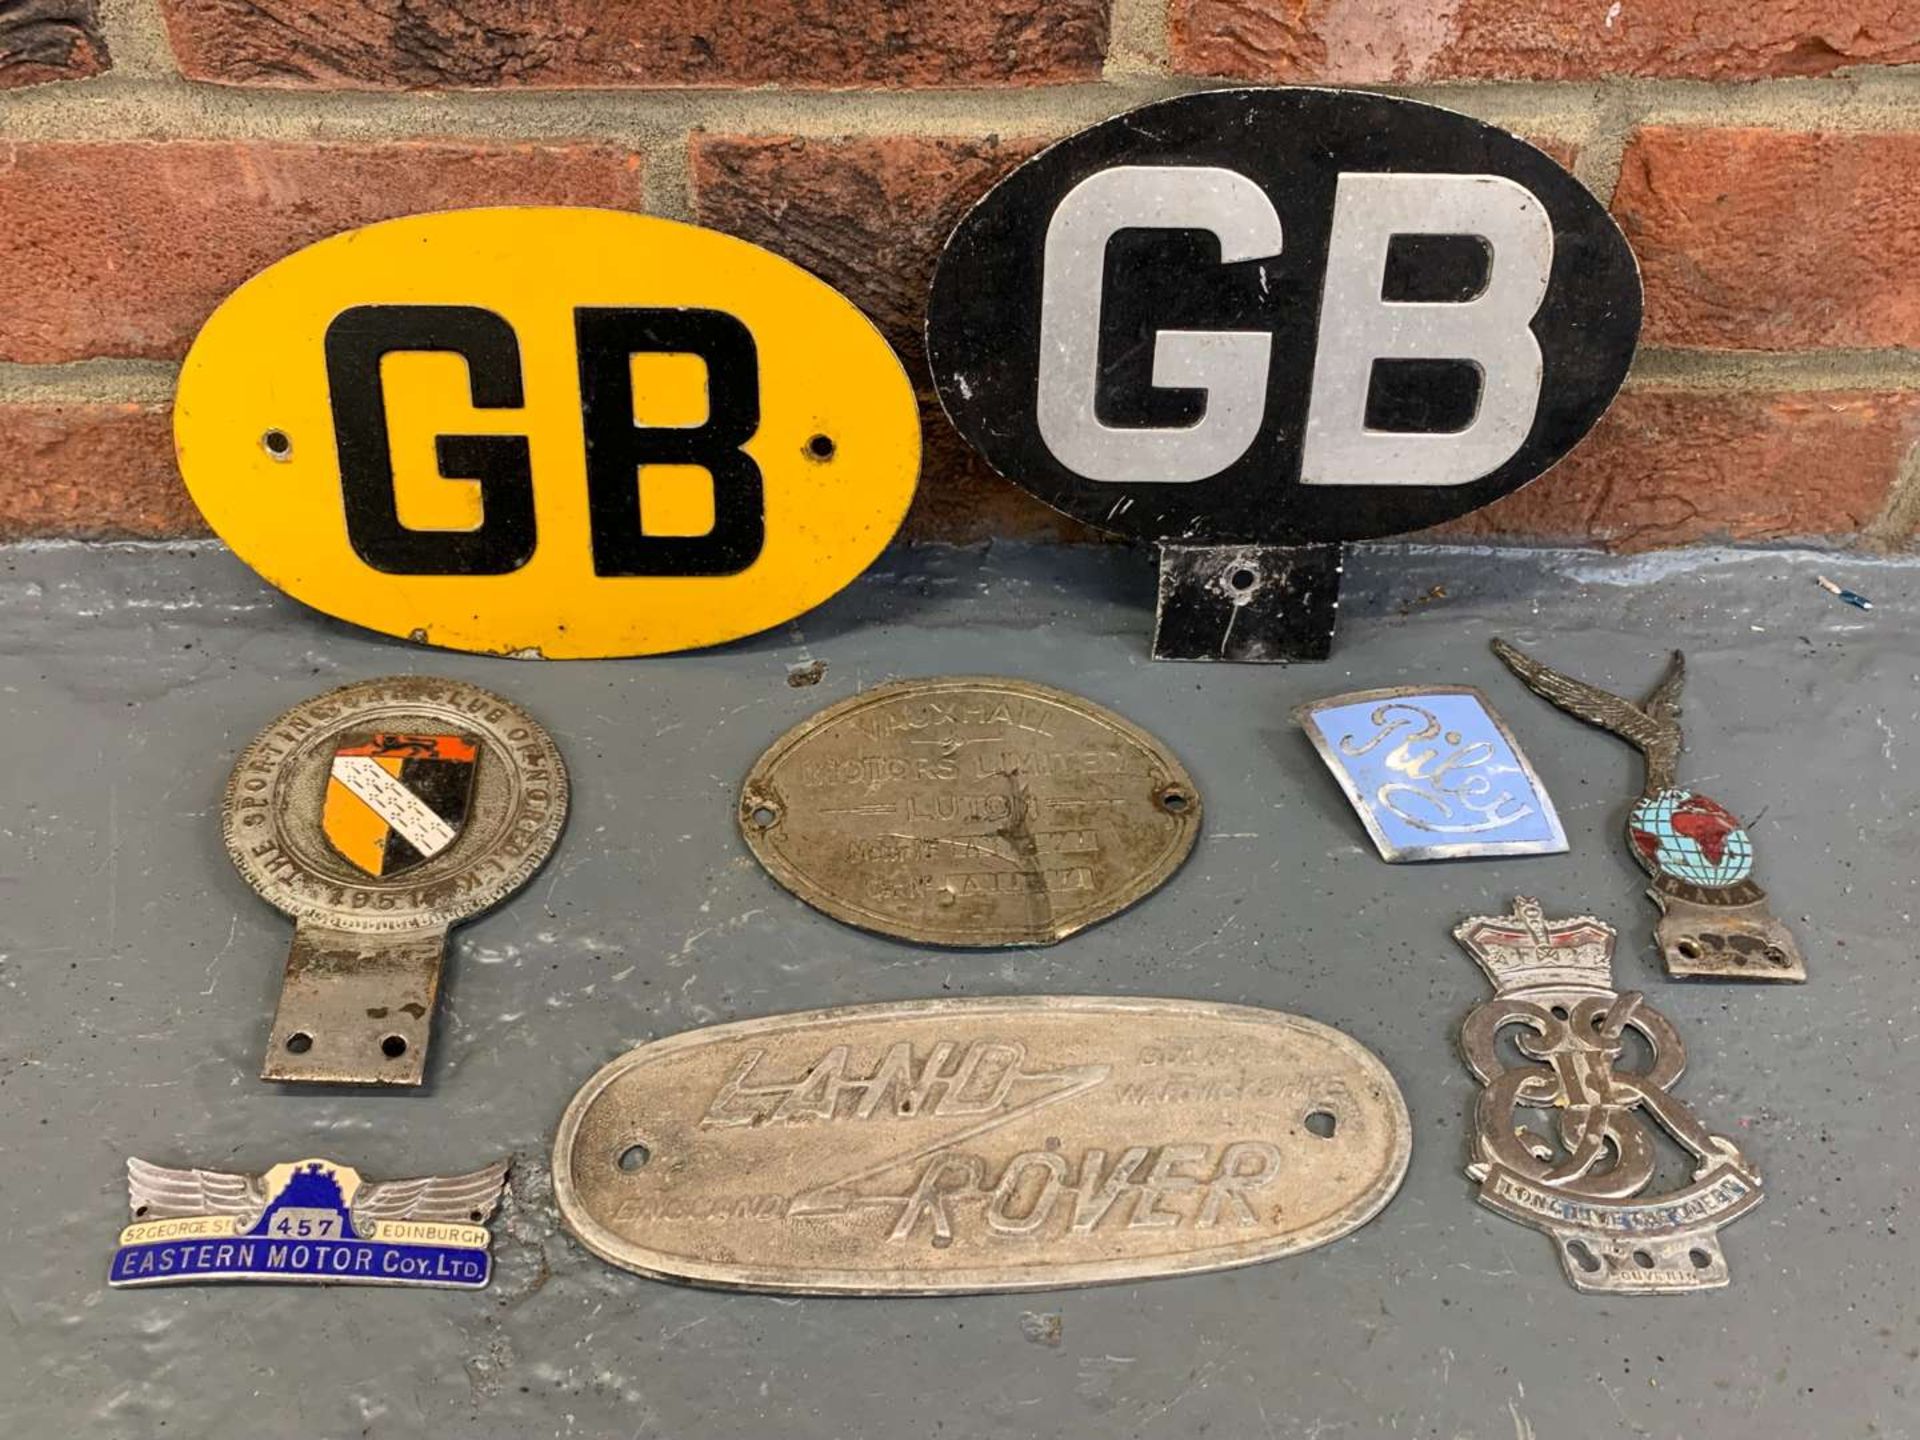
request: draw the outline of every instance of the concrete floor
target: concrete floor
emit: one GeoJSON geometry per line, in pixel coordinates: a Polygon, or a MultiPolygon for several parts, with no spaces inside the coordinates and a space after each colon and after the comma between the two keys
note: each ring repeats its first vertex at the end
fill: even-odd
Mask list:
{"type": "Polygon", "coordinates": [[[1294,669],[1150,664],[1151,567],[1127,551],[896,552],[844,595],[782,631],[693,658],[540,665],[431,653],[339,626],[274,593],[213,546],[0,551],[0,835],[0,1434],[137,1436],[802,1437],[1167,1436],[1565,1440],[1628,1435],[1791,1440],[1920,1436],[1920,1241],[1910,1237],[1920,973],[1914,959],[1920,564],[1702,550],[1641,560],[1376,547],[1354,556],[1334,660],[1294,669]],[[823,1005],[945,994],[1064,991],[1185,995],[1289,1009],[1347,1029],[1392,1066],[1414,1113],[1413,1167],[1400,1197],[1367,1229],[1312,1254],[1219,1275],[1037,1296],[805,1301],[680,1289],[604,1267],[558,1230],[546,1169],[551,1130],[572,1092],[598,1065],[638,1042],[701,1024],[823,1005]],[[458,933],[426,1090],[388,1095],[275,1090],[254,1078],[291,927],[243,886],[220,847],[216,804],[235,751],[294,698],[355,678],[416,670],[464,676],[514,696],[555,732],[576,784],[572,823],[548,869],[517,899],[458,933]],[[1206,793],[1207,829],[1185,870],[1138,908],[1046,952],[918,950],[839,926],[779,889],[746,854],[731,820],[735,786],[767,743],[803,715],[886,677],[992,671],[1058,683],[1117,709],[1173,744],[1206,793]],[[1687,1299],[1582,1298],[1566,1284],[1546,1238],[1477,1207],[1462,1170],[1474,1084],[1454,1053],[1455,1027],[1487,987],[1448,932],[1462,914],[1503,910],[1516,893],[1537,894],[1554,914],[1595,910],[1623,931],[1617,973],[1676,1021],[1692,1059],[1678,1092],[1761,1166],[1767,1203],[1724,1233],[1733,1286],[1687,1299]],[[468,1169],[510,1151],[516,1164],[489,1292],[214,1287],[108,1292],[103,1275],[125,1210],[124,1158],[246,1169],[320,1152],[384,1177],[468,1169]],[[1639,694],[1675,643],[1690,657],[1683,776],[1753,820],[1763,880],[1797,930],[1813,979],[1804,989],[1675,984],[1655,971],[1642,879],[1619,839],[1638,757],[1528,695],[1486,651],[1498,632],[1587,679],[1639,694]],[[1287,708],[1344,689],[1427,681],[1477,683],[1506,715],[1557,797],[1573,846],[1566,856],[1390,867],[1380,863],[1287,708]],[[1814,587],[1819,570],[1874,597],[1863,615],[1814,587]],[[788,667],[819,660],[824,680],[793,689],[788,667]]]}

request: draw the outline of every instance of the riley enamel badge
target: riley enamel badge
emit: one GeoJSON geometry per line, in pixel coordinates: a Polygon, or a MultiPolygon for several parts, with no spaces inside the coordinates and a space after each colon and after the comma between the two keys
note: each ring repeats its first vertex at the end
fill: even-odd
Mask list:
{"type": "Polygon", "coordinates": [[[1476,690],[1463,686],[1389,688],[1352,693],[1298,706],[1293,713],[1357,810],[1382,858],[1390,862],[1565,852],[1568,846],[1560,820],[1545,789],[1508,728],[1476,690]]]}
{"type": "Polygon", "coordinates": [[[1729,1275],[1716,1232],[1761,1201],[1761,1178],[1732,1140],[1710,1133],[1671,1089],[1685,1068],[1685,1049],[1669,1021],[1635,992],[1615,993],[1610,969],[1616,930],[1591,916],[1549,921],[1536,901],[1521,897],[1510,915],[1471,917],[1453,932],[1494,983],[1495,995],[1467,1015],[1459,1041],[1467,1065],[1484,1086],[1475,1113],[1469,1177],[1478,1182],[1481,1203],[1552,1236],[1568,1279],[1582,1292],[1641,1294],[1677,1293],[1725,1286],[1729,1275]],[[1658,1161],[1655,1126],[1687,1153],[1693,1168],[1685,1184],[1648,1197],[1658,1161]],[[1635,1031],[1649,1058],[1639,1068],[1623,1063],[1626,1030],[1635,1031]]]}
{"type": "Polygon", "coordinates": [[[549,734],[527,714],[491,692],[459,682],[402,676],[347,686],[305,701],[274,721],[240,756],[228,787],[222,818],[229,854],[247,882],[297,923],[262,1074],[266,1080],[414,1086],[422,1082],[449,927],[513,894],[538,870],[557,841],[568,807],[566,767],[549,734]]]}
{"type": "Polygon", "coordinates": [[[1549,668],[1503,640],[1494,639],[1492,649],[1531,690],[1572,715],[1620,737],[1642,752],[1646,765],[1643,793],[1628,815],[1627,834],[1632,854],[1653,878],[1649,894],[1663,912],[1654,934],[1669,973],[1675,977],[1805,982],[1805,962],[1785,924],[1772,914],[1765,892],[1753,878],[1755,851],[1750,833],[1732,813],[1712,799],[1676,784],[1676,768],[1683,741],[1678,702],[1685,675],[1684,655],[1673,652],[1666,674],[1640,705],[1549,668]]]}
{"type": "Polygon", "coordinates": [[[108,1281],[115,1287],[230,1281],[399,1285],[478,1289],[487,1285],[491,1269],[489,1219],[499,1203],[510,1161],[503,1160],[467,1174],[386,1181],[365,1180],[351,1167],[321,1158],[277,1164],[261,1175],[192,1168],[172,1169],[134,1158],[128,1160],[129,1201],[134,1219],[121,1233],[108,1281]]]}

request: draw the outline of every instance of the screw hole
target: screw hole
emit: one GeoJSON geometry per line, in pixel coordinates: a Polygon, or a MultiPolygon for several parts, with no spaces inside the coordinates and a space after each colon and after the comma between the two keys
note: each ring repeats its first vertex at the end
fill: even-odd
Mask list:
{"type": "Polygon", "coordinates": [[[296,1032],[286,1037],[285,1048],[290,1052],[296,1054],[305,1054],[312,1048],[313,1038],[308,1032],[296,1032]]]}
{"type": "Polygon", "coordinates": [[[1676,945],[1676,951],[1684,958],[1690,960],[1698,960],[1702,954],[1701,948],[1697,942],[1689,938],[1680,940],[1676,945]]]}
{"type": "Polygon", "coordinates": [[[621,1152],[617,1162],[620,1170],[631,1173],[639,1170],[647,1164],[651,1157],[651,1152],[645,1144],[634,1143],[621,1152]]]}
{"type": "Polygon", "coordinates": [[[1550,1013],[1555,1020],[1566,1021],[1569,1017],[1569,1011],[1565,1006],[1555,1005],[1550,1008],[1550,1013]]]}
{"type": "Polygon", "coordinates": [[[1158,805],[1168,813],[1178,815],[1187,811],[1192,803],[1191,798],[1187,793],[1176,787],[1170,787],[1161,791],[1156,798],[1158,805]]]}
{"type": "Polygon", "coordinates": [[[408,1042],[404,1037],[397,1034],[390,1034],[381,1041],[380,1048],[383,1054],[390,1059],[398,1059],[406,1053],[408,1048],[408,1042]]]}
{"type": "Polygon", "coordinates": [[[815,459],[822,461],[829,460],[836,454],[837,448],[835,441],[825,434],[815,434],[806,443],[806,452],[815,459]]]}
{"type": "Polygon", "coordinates": [[[778,818],[778,813],[775,808],[767,804],[762,803],[754,806],[749,814],[750,821],[756,828],[764,830],[770,828],[778,818]]]}
{"type": "Polygon", "coordinates": [[[483,1213],[476,1209],[469,1212],[469,1218],[472,1223],[481,1223],[484,1219],[483,1213]]]}
{"type": "Polygon", "coordinates": [[[272,459],[284,461],[289,458],[293,448],[291,439],[284,430],[270,427],[261,437],[262,446],[272,459]]]}
{"type": "Polygon", "coordinates": [[[1307,1114],[1305,1118],[1305,1126],[1309,1132],[1323,1139],[1331,1139],[1335,1133],[1337,1125],[1336,1116],[1328,1110],[1318,1109],[1307,1114]]]}
{"type": "Polygon", "coordinates": [[[136,1218],[144,1216],[149,1213],[150,1206],[144,1204],[139,1206],[133,1211],[136,1218]]]}
{"type": "Polygon", "coordinates": [[[1588,1246],[1582,1241],[1574,1240],[1567,1243],[1567,1251],[1583,1271],[1590,1273],[1598,1272],[1601,1268],[1601,1263],[1588,1246]]]}
{"type": "Polygon", "coordinates": [[[1240,567],[1232,571],[1228,577],[1228,584],[1235,591],[1244,593],[1253,589],[1258,583],[1260,578],[1258,572],[1246,567],[1240,567]]]}
{"type": "Polygon", "coordinates": [[[1712,1256],[1705,1250],[1696,1248],[1689,1252],[1689,1258],[1694,1267],[1698,1270],[1710,1269],[1712,1265],[1712,1256]]]}
{"type": "Polygon", "coordinates": [[[1655,1262],[1651,1253],[1645,1250],[1635,1250],[1632,1255],[1633,1262],[1641,1269],[1654,1269],[1655,1262]]]}

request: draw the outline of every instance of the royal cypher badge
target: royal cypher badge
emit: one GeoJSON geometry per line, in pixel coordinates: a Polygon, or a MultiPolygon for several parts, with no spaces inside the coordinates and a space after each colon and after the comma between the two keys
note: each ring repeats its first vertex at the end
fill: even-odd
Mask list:
{"type": "Polygon", "coordinates": [[[134,1222],[122,1230],[108,1280],[113,1287],[232,1281],[484,1288],[491,1276],[490,1233],[485,1223],[497,1208],[509,1163],[504,1159],[468,1174],[385,1181],[364,1180],[352,1167],[319,1158],[276,1164],[262,1176],[200,1169],[172,1169],[130,1157],[127,1178],[134,1222]]]}

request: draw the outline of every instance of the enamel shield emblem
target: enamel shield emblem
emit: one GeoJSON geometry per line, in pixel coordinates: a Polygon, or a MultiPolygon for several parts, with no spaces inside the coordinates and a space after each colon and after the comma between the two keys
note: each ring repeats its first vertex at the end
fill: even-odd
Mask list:
{"type": "Polygon", "coordinates": [[[1294,713],[1361,818],[1382,858],[1391,862],[1488,856],[1560,853],[1569,849],[1563,828],[1547,792],[1506,725],[1475,689],[1462,686],[1421,688],[1403,687],[1351,693],[1297,707],[1294,713]]]}
{"type": "Polygon", "coordinates": [[[474,737],[455,734],[377,734],[343,740],[333,753],[321,825],[328,841],[338,853],[368,875],[377,878],[403,873],[439,855],[453,843],[465,823],[479,749],[474,737]]]}
{"type": "Polygon", "coordinates": [[[385,1181],[366,1180],[352,1167],[321,1158],[282,1163],[259,1175],[193,1168],[169,1168],[135,1158],[128,1160],[129,1201],[134,1221],[122,1231],[108,1281],[114,1287],[229,1281],[403,1285],[480,1289],[490,1279],[490,1233],[485,1224],[499,1203],[509,1162],[504,1160],[466,1174],[385,1181]]]}

